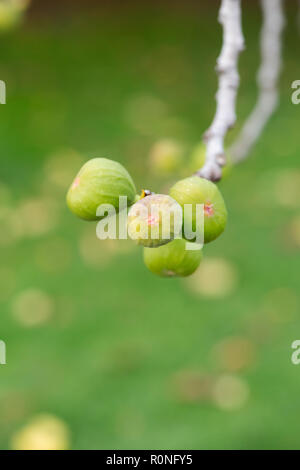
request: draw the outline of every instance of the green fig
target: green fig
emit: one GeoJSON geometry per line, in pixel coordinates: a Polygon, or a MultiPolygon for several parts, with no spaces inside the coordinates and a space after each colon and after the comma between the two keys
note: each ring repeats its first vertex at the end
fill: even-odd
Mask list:
{"type": "MultiPolygon", "coordinates": [[[[217,186],[212,182],[198,176],[193,176],[179,181],[171,188],[170,195],[180,204],[183,209],[183,214],[185,211],[185,205],[191,205],[192,209],[191,214],[191,220],[187,221],[191,226],[192,230],[196,232],[196,205],[204,204],[204,243],[209,243],[215,239],[224,231],[227,220],[227,212],[224,200],[217,186]]],[[[186,225],[186,217],[184,217],[184,222],[186,225]]],[[[184,230],[182,236],[186,236],[184,230]]]]}
{"type": "Polygon", "coordinates": [[[170,196],[161,194],[152,194],[142,198],[131,207],[128,214],[128,232],[130,237],[137,242],[137,244],[149,247],[156,247],[168,243],[181,232],[182,224],[182,210],[180,205],[170,196]]]}
{"type": "Polygon", "coordinates": [[[134,202],[136,195],[136,191],[134,183],[131,177],[125,168],[118,162],[104,158],[94,158],[85,163],[75,178],[67,194],[67,202],[68,206],[73,213],[79,217],[86,220],[97,220],[102,218],[97,215],[97,208],[102,204],[111,204],[117,211],[119,208],[119,196],[127,196],[127,204],[130,205],[134,202]]]}
{"type": "Polygon", "coordinates": [[[202,250],[198,249],[187,249],[187,245],[193,245],[182,239],[176,239],[165,245],[154,249],[148,248],[144,248],[144,261],[149,270],[153,273],[163,277],[183,277],[191,275],[198,267],[202,258],[202,250]]]}

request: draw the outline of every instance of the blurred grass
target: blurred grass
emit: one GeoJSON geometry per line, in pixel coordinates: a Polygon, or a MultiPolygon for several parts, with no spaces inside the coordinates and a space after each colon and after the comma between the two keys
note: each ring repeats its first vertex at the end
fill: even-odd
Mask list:
{"type": "MultiPolygon", "coordinates": [[[[147,168],[147,155],[152,144],[159,138],[174,138],[195,146],[213,116],[216,84],[214,62],[220,47],[220,29],[216,25],[216,5],[193,7],[142,4],[128,9],[97,9],[97,15],[85,11],[70,16],[29,19],[18,30],[2,36],[0,44],[1,78],[7,85],[7,105],[1,107],[0,124],[1,183],[6,185],[10,194],[10,202],[1,201],[13,215],[23,200],[46,194],[56,205],[57,225],[36,235],[9,236],[1,246],[2,282],[6,286],[9,271],[13,279],[1,298],[0,338],[7,343],[7,366],[1,366],[0,448],[9,448],[12,435],[35,414],[45,412],[60,416],[70,428],[73,448],[188,448],[298,448],[299,369],[291,364],[291,344],[300,331],[299,310],[299,247],[283,237],[288,224],[299,212],[299,206],[286,207],[279,204],[272,191],[272,178],[284,169],[299,170],[299,107],[290,104],[291,82],[299,77],[298,36],[295,21],[295,3],[288,4],[288,26],[285,33],[284,70],[281,82],[281,104],[249,159],[220,184],[229,209],[229,224],[225,234],[205,250],[205,257],[220,257],[229,261],[238,273],[238,288],[222,299],[193,295],[180,280],[157,280],[143,265],[140,249],[122,253],[113,250],[103,265],[89,266],[79,249],[86,224],[74,218],[65,208],[63,188],[49,182],[46,163],[51,156],[62,149],[74,149],[86,159],[92,156],[108,156],[125,164],[134,177],[138,188],[150,187],[156,192],[160,187],[147,168]],[[219,373],[210,353],[217,343],[230,336],[249,337],[257,349],[256,364],[239,375],[249,385],[250,399],[241,410],[228,412],[208,403],[186,403],[175,398],[170,384],[177,371],[191,370],[219,373]],[[32,287],[48,294],[56,307],[49,322],[31,328],[26,327],[13,315],[13,306],[20,293],[32,287]],[[36,253],[41,244],[57,238],[67,243],[70,253],[65,264],[47,268],[49,260],[40,265],[36,253]],[[264,307],[267,296],[281,288],[287,289],[296,302],[296,308],[283,305],[276,322],[272,316],[276,301],[264,307]]],[[[244,5],[244,28],[248,48],[242,55],[240,70],[242,78],[238,105],[239,123],[231,140],[254,103],[256,92],[254,79],[258,60],[259,9],[244,5]]],[[[58,261],[62,253],[53,249],[53,259],[58,261]]],[[[71,174],[79,168],[70,159],[71,174]]]]}

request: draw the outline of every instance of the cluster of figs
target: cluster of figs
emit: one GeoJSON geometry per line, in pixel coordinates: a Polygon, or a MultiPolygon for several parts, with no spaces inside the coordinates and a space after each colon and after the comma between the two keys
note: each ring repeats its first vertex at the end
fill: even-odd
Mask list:
{"type": "MultiPolygon", "coordinates": [[[[149,270],[155,274],[164,277],[184,277],[193,273],[198,267],[202,258],[202,249],[186,249],[187,243],[183,230],[179,238],[172,225],[167,238],[161,236],[162,221],[164,216],[168,214],[176,203],[181,209],[184,221],[184,211],[187,204],[193,209],[190,213],[192,230],[196,231],[198,220],[196,216],[196,205],[203,205],[204,219],[203,237],[204,245],[216,239],[225,229],[227,218],[227,210],[222,196],[218,188],[213,182],[200,177],[196,174],[178,181],[171,188],[168,195],[164,194],[157,194],[144,190],[138,195],[132,178],[126,169],[118,162],[105,158],[93,158],[85,163],[76,176],[67,193],[67,203],[70,210],[80,218],[89,221],[95,221],[105,217],[97,215],[97,208],[103,204],[113,206],[116,212],[119,212],[120,196],[127,196],[127,227],[129,236],[144,249],[144,261],[149,270]],[[147,215],[145,220],[140,220],[147,214],[151,214],[151,208],[154,204],[159,211],[155,210],[156,217],[147,215]],[[153,226],[157,226],[159,236],[151,237],[153,226]],[[135,232],[135,237],[131,237],[131,232],[135,232]]],[[[188,239],[188,243],[195,243],[195,240],[188,239]]]]}

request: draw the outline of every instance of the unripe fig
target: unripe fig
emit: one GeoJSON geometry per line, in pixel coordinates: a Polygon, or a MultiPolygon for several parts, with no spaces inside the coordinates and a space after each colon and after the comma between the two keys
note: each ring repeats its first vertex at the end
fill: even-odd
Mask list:
{"type": "Polygon", "coordinates": [[[168,243],[181,232],[182,222],[182,210],[180,205],[170,196],[161,194],[152,194],[141,199],[130,208],[128,215],[128,230],[129,236],[139,244],[148,247],[156,247],[168,243]]]}
{"type": "Polygon", "coordinates": [[[134,202],[136,194],[135,186],[131,177],[125,168],[118,162],[104,158],[94,158],[85,163],[75,178],[67,194],[67,204],[71,211],[79,217],[86,220],[97,220],[101,218],[97,214],[97,208],[102,204],[111,204],[117,211],[119,208],[119,196],[127,196],[127,204],[130,205],[134,202]]]}
{"type": "Polygon", "coordinates": [[[193,176],[179,181],[171,188],[170,195],[181,205],[184,213],[186,204],[192,205],[191,218],[190,223],[194,232],[196,229],[196,204],[204,204],[204,243],[209,243],[215,239],[224,231],[227,220],[227,210],[222,196],[217,186],[209,180],[197,176],[193,176]]]}
{"type": "Polygon", "coordinates": [[[176,239],[165,245],[154,249],[148,248],[144,248],[144,261],[149,270],[155,274],[164,277],[183,277],[191,275],[198,267],[202,258],[202,250],[188,250],[186,246],[191,244],[182,239],[176,239]]]}

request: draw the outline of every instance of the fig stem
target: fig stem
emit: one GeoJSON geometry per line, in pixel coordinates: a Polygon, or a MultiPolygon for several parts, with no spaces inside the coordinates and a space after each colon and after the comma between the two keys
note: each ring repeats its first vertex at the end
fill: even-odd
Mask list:
{"type": "Polygon", "coordinates": [[[261,61],[257,75],[258,96],[257,101],[253,109],[249,115],[240,133],[229,150],[234,163],[238,163],[244,160],[248,155],[251,149],[259,138],[265,126],[277,107],[279,91],[278,90],[278,82],[282,64],[282,34],[285,23],[283,8],[283,0],[261,0],[261,5],[263,17],[263,23],[260,37],[261,61]]]}
{"type": "Polygon", "coordinates": [[[241,15],[241,0],[222,0],[219,12],[219,21],[223,27],[223,43],[220,55],[217,60],[216,70],[219,77],[218,82],[218,89],[216,97],[217,105],[215,115],[211,125],[204,135],[204,140],[206,144],[206,157],[204,165],[197,173],[200,177],[213,181],[221,180],[222,175],[222,167],[225,163],[224,140],[228,130],[234,126],[236,119],[235,103],[239,84],[238,62],[239,54],[244,48],[244,39],[242,30],[241,15]]]}

